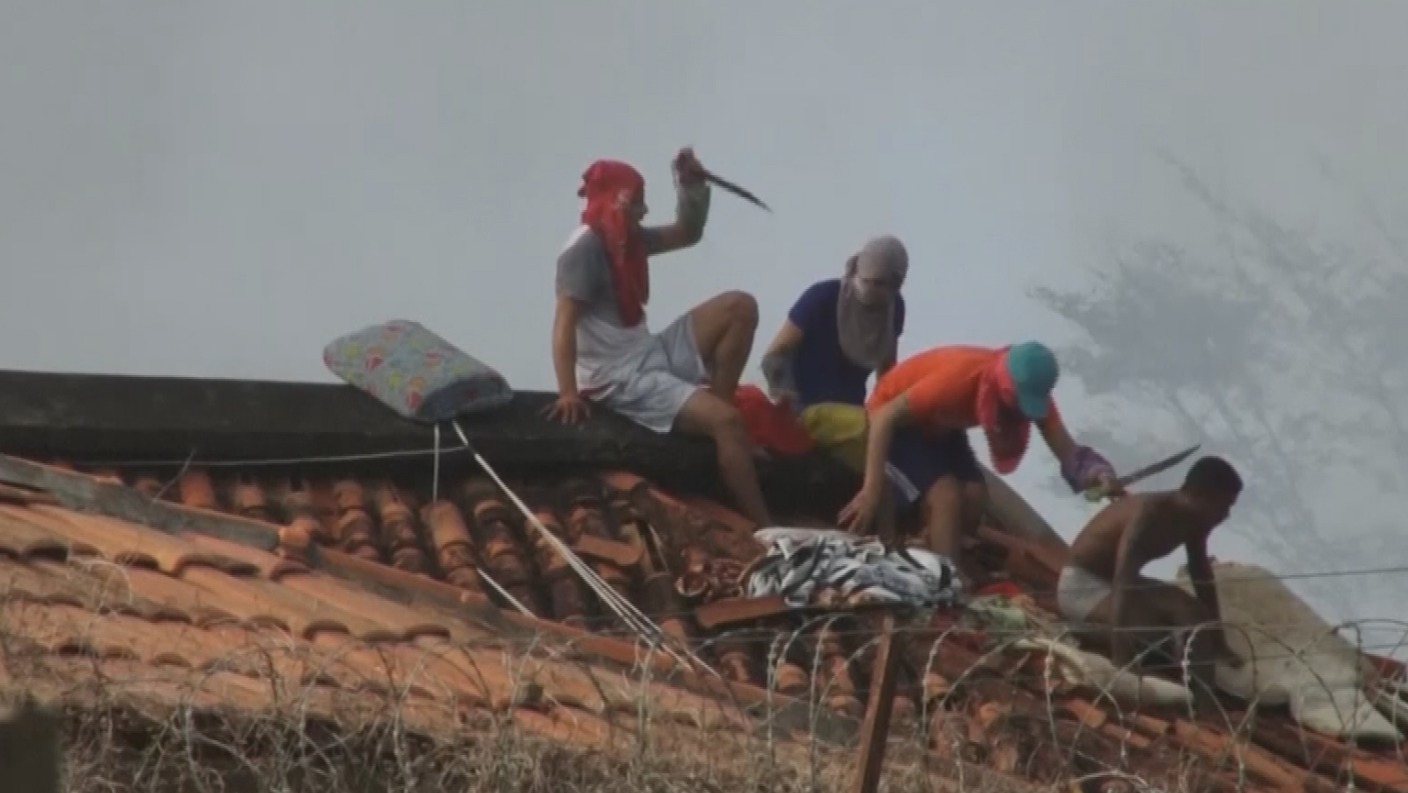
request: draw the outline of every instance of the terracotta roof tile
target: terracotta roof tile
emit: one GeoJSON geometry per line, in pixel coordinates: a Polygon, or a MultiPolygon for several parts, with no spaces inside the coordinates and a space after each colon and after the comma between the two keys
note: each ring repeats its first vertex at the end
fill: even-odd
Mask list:
{"type": "Polygon", "coordinates": [[[215,553],[207,553],[185,541],[166,534],[103,516],[76,513],[59,507],[35,505],[28,509],[28,518],[55,536],[67,539],[71,543],[96,549],[97,553],[110,561],[125,565],[153,567],[167,574],[175,574],[193,565],[207,566],[236,575],[249,575],[259,572],[255,566],[215,553]]]}
{"type": "Polygon", "coordinates": [[[305,572],[308,568],[302,562],[218,538],[193,532],[182,532],[178,539],[188,545],[204,558],[223,560],[221,569],[228,573],[256,575],[277,582],[284,575],[291,572],[305,572]],[[232,569],[231,562],[240,566],[232,569]]]}
{"type": "Polygon", "coordinates": [[[179,613],[185,620],[198,625],[233,621],[238,619],[220,596],[155,570],[133,567],[99,566],[93,565],[89,568],[99,572],[110,580],[116,602],[132,600],[156,603],[167,613],[179,613]]]}
{"type": "Polygon", "coordinates": [[[326,576],[302,572],[285,576],[279,582],[286,588],[305,595],[323,607],[364,618],[371,627],[366,633],[351,632],[364,641],[372,641],[372,635],[381,635],[388,639],[407,640],[423,636],[449,637],[453,634],[462,641],[473,638],[476,632],[467,630],[461,621],[439,620],[433,616],[395,603],[343,584],[326,576]]]}
{"type": "Polygon", "coordinates": [[[615,725],[609,724],[588,714],[570,710],[544,713],[533,709],[519,708],[513,714],[515,723],[530,731],[559,742],[596,750],[607,750],[615,744],[628,742],[632,737],[631,733],[615,725]]]}
{"type": "MultiPolygon", "coordinates": [[[[22,563],[0,558],[0,591],[5,591],[8,597],[57,604],[67,604],[95,611],[113,600],[105,596],[105,583],[87,576],[80,568],[49,560],[31,558],[22,563]]],[[[119,602],[125,603],[128,599],[124,597],[119,602]]]]}
{"type": "MultiPolygon", "coordinates": [[[[202,706],[270,712],[294,700],[325,714],[397,714],[409,728],[444,733],[490,712],[538,735],[585,747],[633,746],[641,703],[649,704],[652,731],[675,728],[740,740],[762,724],[742,709],[816,695],[826,711],[858,717],[869,685],[865,618],[793,632],[797,623],[769,611],[712,622],[695,618],[700,605],[729,611],[741,569],[763,551],[740,516],[702,498],[669,494],[636,475],[618,471],[511,483],[543,524],[576,551],[607,583],[699,653],[732,687],[676,667],[626,641],[622,626],[492,484],[481,477],[441,482],[434,502],[427,482],[246,471],[203,471],[197,466],[166,488],[162,476],[124,471],[125,481],[151,498],[264,523],[283,543],[272,553],[182,527],[174,533],[35,500],[0,499],[0,588],[5,632],[39,650],[25,681],[67,691],[96,674],[121,695],[150,707],[202,706]],[[486,576],[542,618],[525,618],[504,605],[486,576]],[[657,670],[653,679],[631,674],[629,667],[657,670]]],[[[1408,791],[1408,769],[1392,750],[1357,750],[1307,732],[1277,713],[1235,714],[1236,738],[1225,723],[1149,708],[1128,712],[1048,677],[1043,658],[989,653],[984,636],[939,619],[930,629],[905,635],[894,723],[924,722],[931,752],[1016,778],[1047,784],[1093,774],[1101,789],[1132,789],[1113,770],[1216,790],[1338,790],[1351,778],[1360,789],[1408,791]]],[[[986,529],[980,536],[981,554],[1034,592],[1033,610],[1048,606],[1062,553],[986,529]]],[[[818,724],[807,714],[775,734],[804,733],[818,724]]]]}
{"type": "MultiPolygon", "coordinates": [[[[6,634],[41,651],[37,665],[72,680],[111,673],[121,694],[153,707],[197,703],[212,707],[268,711],[292,695],[311,701],[363,694],[369,713],[375,700],[418,715],[420,723],[454,729],[456,709],[466,707],[507,713],[537,732],[597,743],[622,729],[603,720],[633,719],[642,695],[660,704],[657,719],[706,728],[740,726],[741,715],[726,716],[729,706],[659,683],[635,684],[622,672],[588,666],[545,645],[550,657],[532,657],[511,643],[484,644],[494,636],[473,621],[473,610],[488,605],[477,591],[394,567],[396,550],[422,550],[435,544],[413,503],[389,486],[363,487],[348,480],[270,486],[241,476],[231,486],[196,471],[165,495],[205,509],[224,508],[257,518],[301,517],[317,521],[320,564],[367,582],[359,586],[312,569],[303,562],[188,531],[173,535],[105,516],[49,506],[3,504],[0,535],[7,538],[0,566],[6,634]],[[319,491],[331,496],[332,509],[320,514],[316,496],[319,491]],[[81,656],[91,660],[81,669],[67,659],[81,656]],[[384,589],[396,592],[395,599],[376,594],[384,589]]],[[[536,595],[536,564],[518,538],[521,526],[496,496],[471,481],[452,499],[439,503],[431,522],[458,524],[460,532],[442,532],[435,562],[456,560],[451,545],[473,552],[511,585],[536,595]],[[466,524],[462,509],[482,519],[466,524]]],[[[599,566],[627,564],[643,555],[639,548],[610,538],[606,505],[582,502],[572,515],[580,533],[602,541],[592,554],[599,566]]],[[[26,682],[39,686],[44,676],[31,671],[26,682]]],[[[622,573],[616,582],[630,593],[630,579],[622,573]]],[[[142,486],[154,495],[162,491],[145,480],[142,486]]]]}
{"type": "Polygon", "coordinates": [[[26,508],[0,502],[0,552],[15,558],[24,559],[38,555],[45,555],[63,558],[69,553],[96,554],[96,549],[86,543],[75,543],[70,539],[54,532],[34,519],[26,508]]]}

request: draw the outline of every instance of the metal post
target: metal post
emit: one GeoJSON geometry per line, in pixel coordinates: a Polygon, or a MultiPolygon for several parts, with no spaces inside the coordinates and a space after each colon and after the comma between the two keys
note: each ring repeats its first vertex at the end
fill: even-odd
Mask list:
{"type": "Polygon", "coordinates": [[[886,611],[883,617],[882,628],[872,671],[867,709],[861,729],[860,759],[853,787],[854,793],[874,793],[878,789],[888,738],[898,667],[898,653],[893,650],[896,618],[893,611],[886,611]]]}

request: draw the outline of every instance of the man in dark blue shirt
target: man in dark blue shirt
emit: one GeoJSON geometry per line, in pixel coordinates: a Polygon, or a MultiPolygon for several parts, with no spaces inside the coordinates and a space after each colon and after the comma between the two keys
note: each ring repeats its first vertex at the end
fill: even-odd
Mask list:
{"type": "Polygon", "coordinates": [[[815,282],[799,297],[763,358],[762,367],[772,400],[792,407],[818,447],[825,448],[857,470],[863,469],[866,419],[863,407],[871,373],[882,374],[896,364],[898,339],[904,330],[905,304],[900,292],[907,274],[908,256],[904,245],[894,236],[883,236],[871,240],[847,262],[843,277],[815,282]]]}

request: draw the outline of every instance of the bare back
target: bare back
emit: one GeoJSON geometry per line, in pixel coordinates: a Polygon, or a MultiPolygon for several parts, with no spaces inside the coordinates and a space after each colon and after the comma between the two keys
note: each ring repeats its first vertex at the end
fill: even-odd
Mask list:
{"type": "Polygon", "coordinates": [[[1177,507],[1173,490],[1129,495],[1112,502],[1096,513],[1078,535],[1071,547],[1068,563],[1108,581],[1114,581],[1120,547],[1126,533],[1140,511],[1144,512],[1145,527],[1140,540],[1130,551],[1135,554],[1127,561],[1135,568],[1128,573],[1136,574],[1148,563],[1168,555],[1187,543],[1188,522],[1177,507]]]}

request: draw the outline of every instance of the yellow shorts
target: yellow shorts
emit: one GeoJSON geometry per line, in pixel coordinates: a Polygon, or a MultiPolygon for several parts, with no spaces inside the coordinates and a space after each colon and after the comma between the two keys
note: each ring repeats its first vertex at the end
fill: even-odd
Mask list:
{"type": "Polygon", "coordinates": [[[864,407],[842,403],[820,403],[808,407],[801,412],[800,419],[803,426],[818,448],[824,450],[856,472],[863,473],[866,448],[867,415],[864,407]]]}

